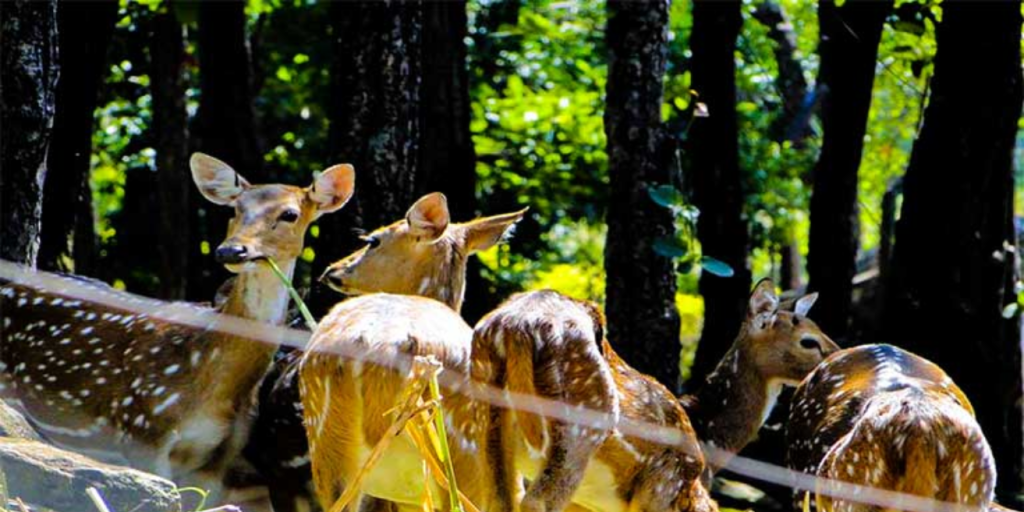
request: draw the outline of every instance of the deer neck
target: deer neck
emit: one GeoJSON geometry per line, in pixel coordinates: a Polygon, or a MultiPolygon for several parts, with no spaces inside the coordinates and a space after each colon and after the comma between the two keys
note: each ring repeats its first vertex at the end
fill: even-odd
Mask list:
{"type": "Polygon", "coordinates": [[[418,295],[432,298],[447,305],[456,312],[460,312],[464,300],[466,271],[467,263],[466,258],[461,254],[458,245],[450,240],[444,240],[437,244],[438,256],[445,263],[435,268],[432,274],[424,277],[418,285],[418,295]]]}
{"type": "MultiPolygon", "coordinates": [[[[223,307],[222,313],[273,325],[281,325],[285,319],[289,298],[288,291],[266,262],[256,262],[252,268],[239,274],[223,307]]],[[[295,266],[295,260],[290,260],[279,263],[280,268],[290,282],[295,266]]]]}
{"type": "Polygon", "coordinates": [[[698,436],[703,442],[733,453],[738,452],[756,436],[757,432],[768,416],[784,384],[779,380],[766,378],[758,372],[750,355],[734,346],[726,355],[691,401],[687,410],[698,436]]]}
{"type": "MultiPolygon", "coordinates": [[[[207,340],[207,354],[211,363],[205,375],[204,385],[215,398],[212,403],[230,405],[248,397],[248,393],[238,391],[251,389],[257,385],[271,363],[278,344],[266,339],[255,340],[231,335],[217,335],[207,340]]],[[[267,264],[262,262],[239,274],[230,294],[220,312],[227,315],[236,316],[271,325],[281,325],[285,319],[289,297],[284,285],[267,264]]],[[[296,263],[291,260],[279,263],[281,270],[290,281],[296,263]]]]}

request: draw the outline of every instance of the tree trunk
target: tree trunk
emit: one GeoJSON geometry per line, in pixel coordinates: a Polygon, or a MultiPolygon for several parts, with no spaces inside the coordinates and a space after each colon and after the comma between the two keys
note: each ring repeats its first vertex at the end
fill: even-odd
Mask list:
{"type": "Polygon", "coordinates": [[[735,275],[726,279],[704,272],[698,286],[705,302],[704,326],[691,372],[691,381],[698,383],[711,371],[734,341],[744,316],[750,285],[750,275],[747,264],[748,236],[747,226],[742,217],[744,195],[739,164],[734,50],[742,19],[740,1],[694,1],[693,8],[693,26],[690,42],[692,54],[692,87],[699,93],[698,101],[705,103],[710,117],[696,119],[690,132],[689,151],[692,161],[689,177],[694,202],[701,212],[698,221],[698,234],[703,254],[721,260],[733,268],[735,275]]]}
{"type": "MultiPolygon", "coordinates": [[[[768,37],[775,43],[774,52],[778,70],[776,82],[783,100],[781,113],[775,120],[772,127],[772,139],[780,142],[789,141],[798,147],[803,146],[806,139],[811,133],[807,121],[811,118],[807,114],[808,86],[801,63],[796,54],[797,50],[796,37],[789,19],[778,3],[768,0],[758,5],[753,12],[753,17],[768,29],[768,37]]],[[[779,242],[780,268],[779,286],[784,290],[796,290],[802,286],[801,271],[801,257],[794,233],[790,229],[779,242]]]]}
{"type": "MultiPolygon", "coordinates": [[[[263,172],[263,153],[255,111],[252,77],[252,61],[246,30],[245,3],[240,1],[218,1],[199,3],[198,42],[201,97],[194,127],[195,148],[226,162],[253,183],[267,183],[276,178],[263,172]]],[[[202,241],[207,241],[212,251],[223,240],[231,210],[208,203],[190,185],[190,201],[192,213],[188,298],[195,300],[212,300],[217,287],[228,275],[209,254],[203,255],[199,250],[202,241]]]]}
{"type": "Polygon", "coordinates": [[[859,246],[858,193],[858,174],[871,100],[878,46],[885,19],[892,9],[892,3],[872,0],[848,1],[841,8],[828,0],[819,2],[820,46],[821,64],[819,82],[824,85],[822,121],[824,130],[823,147],[813,175],[814,185],[810,207],[810,230],[808,263],[809,289],[820,292],[820,304],[810,313],[824,331],[841,343],[845,339],[849,326],[857,250],[859,246]]]}
{"type": "Polygon", "coordinates": [[[182,299],[186,297],[188,272],[182,271],[188,267],[189,248],[191,241],[188,219],[190,214],[189,196],[192,185],[188,160],[188,115],[185,102],[186,86],[183,67],[185,56],[184,26],[178,21],[172,8],[154,17],[151,44],[151,73],[152,115],[156,154],[156,184],[159,210],[158,226],[160,297],[167,299],[182,299]]]}
{"type": "Polygon", "coordinates": [[[99,87],[107,71],[108,49],[117,19],[118,4],[115,0],[94,3],[60,2],[58,13],[61,76],[57,84],[56,107],[51,144],[48,151],[48,172],[44,187],[43,226],[38,264],[43,269],[91,275],[95,272],[95,238],[89,180],[91,168],[92,140],[99,87]]]}
{"type": "MultiPolygon", "coordinates": [[[[358,193],[343,210],[320,221],[321,234],[316,249],[318,264],[326,265],[361,245],[352,231],[353,227],[371,230],[402,218],[422,188],[417,186],[418,160],[420,153],[421,35],[423,19],[423,5],[417,2],[337,2],[330,5],[335,55],[331,72],[332,102],[329,108],[330,131],[327,137],[334,152],[329,162],[349,162],[356,168],[358,193]]],[[[324,310],[339,299],[335,293],[316,286],[311,300],[317,310],[324,310]]]]}
{"type": "Polygon", "coordinates": [[[674,145],[667,137],[660,117],[666,61],[668,5],[665,1],[650,2],[608,1],[608,22],[606,35],[609,57],[605,130],[608,142],[610,199],[607,217],[608,230],[605,257],[607,280],[606,312],[608,319],[608,338],[624,358],[639,371],[652,375],[671,390],[679,391],[680,320],[675,305],[676,278],[672,261],[656,253],[652,246],[655,239],[673,234],[674,228],[670,212],[654,203],[647,192],[650,187],[673,182],[672,170],[674,145]]]}
{"type": "Polygon", "coordinates": [[[768,29],[768,37],[775,43],[774,50],[778,71],[777,84],[783,100],[783,112],[777,119],[773,127],[773,140],[789,140],[799,144],[809,135],[808,125],[795,126],[795,122],[800,116],[808,91],[808,86],[800,60],[796,56],[797,49],[796,38],[791,23],[779,4],[766,0],[758,5],[753,12],[753,17],[768,29]]]}
{"type": "Polygon", "coordinates": [[[15,0],[0,4],[0,118],[0,199],[0,258],[35,267],[39,248],[44,184],[47,168],[47,151],[53,124],[56,86],[59,73],[57,25],[57,6],[55,1],[15,0]]]}
{"type": "Polygon", "coordinates": [[[1000,312],[1016,299],[1012,286],[1017,272],[1013,220],[1013,154],[1022,104],[1021,43],[1021,2],[968,3],[943,3],[943,15],[936,32],[937,50],[931,96],[904,181],[904,198],[901,217],[897,224],[893,260],[887,275],[884,327],[886,339],[925,356],[944,368],[972,401],[980,423],[992,447],[1000,473],[999,486],[1004,494],[1021,490],[1021,333],[1019,319],[1005,319],[1000,312]]]}
{"type": "MultiPolygon", "coordinates": [[[[441,191],[447,196],[453,221],[466,221],[478,214],[475,192],[476,184],[476,157],[470,127],[470,112],[469,81],[465,40],[468,33],[467,5],[466,1],[426,2],[423,8],[423,47],[430,50],[422,52],[422,82],[420,94],[420,146],[419,165],[416,176],[417,196],[434,191],[441,191]]],[[[480,274],[479,261],[473,258],[468,269],[467,280],[467,300],[461,313],[473,323],[496,305],[496,298],[486,297],[487,289],[480,274]]]]}

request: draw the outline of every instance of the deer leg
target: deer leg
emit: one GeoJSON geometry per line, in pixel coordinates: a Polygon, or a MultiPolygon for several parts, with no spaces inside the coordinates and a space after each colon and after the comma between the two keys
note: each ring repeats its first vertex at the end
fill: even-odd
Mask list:
{"type": "Polygon", "coordinates": [[[588,463],[606,436],[606,432],[564,423],[551,421],[550,426],[551,445],[547,459],[547,463],[538,477],[529,487],[521,505],[522,512],[557,512],[565,509],[582,480],[588,463]]]}
{"type": "MultiPolygon", "coordinates": [[[[567,506],[582,480],[588,463],[610,433],[610,428],[600,428],[569,423],[549,417],[547,422],[550,441],[546,462],[540,474],[527,490],[521,506],[522,512],[560,512],[567,506]]],[[[564,340],[572,356],[567,365],[559,357],[544,357],[535,374],[535,384],[542,393],[573,405],[616,415],[618,408],[617,397],[609,368],[597,350],[596,346],[584,337],[564,336],[564,340]]]]}

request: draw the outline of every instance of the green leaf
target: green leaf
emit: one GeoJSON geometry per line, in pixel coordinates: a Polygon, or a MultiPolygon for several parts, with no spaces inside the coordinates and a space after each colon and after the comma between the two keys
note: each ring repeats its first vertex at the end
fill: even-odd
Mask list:
{"type": "Polygon", "coordinates": [[[685,203],[685,199],[680,191],[670,185],[662,185],[655,187],[649,187],[648,191],[651,198],[658,205],[668,208],[676,206],[681,206],[685,203]]]}
{"type": "Polygon", "coordinates": [[[1003,318],[1008,319],[1012,318],[1018,311],[1020,307],[1018,303],[1014,302],[1006,305],[1002,310],[1002,314],[1003,318]]]}
{"type": "Polygon", "coordinates": [[[652,247],[657,254],[669,258],[679,258],[684,256],[688,253],[689,249],[687,245],[675,237],[661,237],[655,240],[652,247]]]}
{"type": "Polygon", "coordinates": [[[702,269],[720,277],[731,277],[734,275],[734,271],[731,266],[724,262],[715,258],[708,256],[702,256],[700,262],[702,269]]]}

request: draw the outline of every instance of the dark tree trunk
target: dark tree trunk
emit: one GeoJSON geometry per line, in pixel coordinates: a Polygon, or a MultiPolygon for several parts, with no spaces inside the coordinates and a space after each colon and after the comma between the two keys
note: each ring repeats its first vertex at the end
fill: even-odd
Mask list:
{"type": "MultiPolygon", "coordinates": [[[[199,3],[198,42],[201,97],[194,127],[194,147],[227,163],[253,183],[266,183],[275,179],[263,171],[263,153],[255,111],[252,72],[252,61],[246,29],[245,1],[218,1],[199,3]]],[[[223,240],[230,211],[223,207],[209,204],[190,186],[191,219],[190,268],[188,298],[195,300],[211,300],[218,286],[229,275],[216,264],[211,256],[201,254],[199,250],[202,241],[207,241],[212,251],[223,240]]]]}
{"type": "Polygon", "coordinates": [[[931,96],[904,181],[904,199],[886,291],[884,327],[887,339],[929,358],[945,369],[972,401],[980,423],[992,447],[1000,473],[999,486],[1004,494],[1021,490],[1021,332],[1018,318],[1006,319],[1000,314],[1006,304],[1016,301],[1013,287],[1016,271],[1013,217],[1013,153],[1022,103],[1022,83],[1020,42],[1022,25],[1020,1],[984,3],[945,3],[936,34],[938,48],[931,96]]]}
{"type": "MultiPolygon", "coordinates": [[[[347,162],[355,166],[358,192],[341,212],[324,218],[320,223],[321,232],[316,249],[318,265],[325,266],[361,245],[351,228],[373,229],[403,218],[421,188],[417,183],[420,136],[421,53],[422,43],[423,6],[417,2],[337,2],[330,5],[334,46],[334,59],[331,72],[332,103],[329,107],[331,162],[347,162]]],[[[311,300],[315,309],[324,310],[339,299],[335,293],[316,287],[311,300]]]]}
{"type": "Polygon", "coordinates": [[[0,258],[35,267],[39,248],[44,184],[47,169],[47,150],[52,131],[58,70],[57,6],[55,1],[35,1],[15,0],[0,4],[0,124],[3,128],[0,134],[0,258]]]}
{"type": "Polygon", "coordinates": [[[878,46],[885,19],[892,9],[892,3],[873,0],[849,1],[839,8],[830,0],[819,2],[820,45],[821,65],[819,81],[824,87],[822,120],[824,131],[822,151],[813,175],[814,185],[810,208],[810,229],[808,262],[809,288],[821,293],[818,306],[810,313],[826,333],[841,342],[845,339],[849,326],[857,251],[859,244],[859,227],[857,201],[858,175],[871,100],[878,46]]]}
{"type": "Polygon", "coordinates": [[[96,3],[64,2],[59,3],[58,15],[61,75],[57,85],[55,117],[51,143],[48,152],[48,170],[44,188],[43,226],[38,264],[40,268],[92,275],[95,270],[95,238],[89,180],[91,167],[92,141],[99,86],[106,74],[108,49],[117,19],[118,1],[105,1],[96,3]]]}
{"type": "Polygon", "coordinates": [[[189,248],[191,240],[188,220],[190,213],[189,196],[192,185],[188,160],[188,116],[185,103],[186,87],[183,67],[185,55],[184,27],[176,18],[172,8],[154,17],[151,44],[151,73],[152,115],[156,154],[156,183],[159,215],[157,229],[160,260],[159,264],[160,296],[167,299],[182,299],[186,297],[188,272],[183,271],[188,267],[189,248]]]}
{"type": "Polygon", "coordinates": [[[240,1],[219,1],[199,3],[198,53],[199,57],[201,94],[196,129],[197,144],[200,150],[228,163],[254,183],[270,182],[274,177],[263,173],[263,153],[254,106],[254,93],[252,73],[252,59],[246,29],[245,3],[240,1]]]}
{"type": "MultiPolygon", "coordinates": [[[[772,138],[778,142],[789,141],[800,147],[811,133],[807,121],[809,117],[805,103],[808,99],[808,86],[801,63],[797,56],[796,36],[789,19],[778,3],[768,0],[759,4],[753,12],[753,17],[768,28],[768,37],[775,43],[774,52],[778,70],[776,82],[783,100],[782,111],[774,121],[772,129],[772,138]]],[[[796,290],[802,286],[801,273],[801,256],[793,233],[789,232],[781,242],[778,250],[780,257],[780,279],[778,284],[785,290],[796,290]]]]}
{"type": "Polygon", "coordinates": [[[698,383],[711,371],[734,341],[744,316],[750,285],[750,275],[747,264],[748,236],[747,226],[742,217],[744,194],[739,164],[734,51],[742,19],[740,1],[694,1],[693,8],[693,26],[690,43],[692,54],[692,86],[699,95],[699,100],[707,105],[709,117],[696,119],[690,132],[689,151],[692,161],[689,177],[694,202],[701,212],[698,221],[698,235],[704,255],[716,258],[730,265],[735,273],[733,277],[723,278],[704,272],[698,285],[705,302],[705,319],[701,338],[691,371],[691,381],[698,383]]]}
{"type": "Polygon", "coordinates": [[[660,117],[666,61],[668,2],[608,1],[608,22],[606,36],[609,53],[605,130],[608,142],[610,198],[607,216],[608,229],[605,256],[607,279],[606,311],[608,319],[608,337],[620,354],[638,370],[653,376],[673,391],[679,391],[679,340],[680,320],[675,305],[676,278],[672,261],[656,253],[652,246],[656,238],[672,235],[674,228],[670,212],[654,203],[647,192],[650,187],[673,182],[672,169],[675,147],[666,134],[660,117]]]}
{"type": "Polygon", "coordinates": [[[759,4],[753,12],[753,17],[768,28],[768,36],[775,44],[774,50],[778,71],[777,84],[782,95],[783,105],[782,115],[778,117],[773,128],[773,140],[789,140],[799,144],[809,133],[808,126],[802,122],[800,126],[794,126],[795,122],[800,116],[808,91],[808,86],[800,60],[796,56],[796,36],[789,20],[779,4],[769,0],[759,4]]]}
{"type": "MultiPolygon", "coordinates": [[[[416,178],[417,196],[438,190],[446,195],[453,220],[464,221],[473,218],[478,212],[475,194],[476,180],[476,159],[470,127],[470,112],[469,81],[465,40],[468,32],[466,1],[426,2],[423,8],[422,47],[430,50],[422,52],[422,82],[420,96],[420,146],[419,165],[416,178]]],[[[472,258],[467,277],[467,298],[462,313],[472,323],[496,305],[496,297],[485,297],[488,291],[481,277],[478,260],[472,258]]]]}

